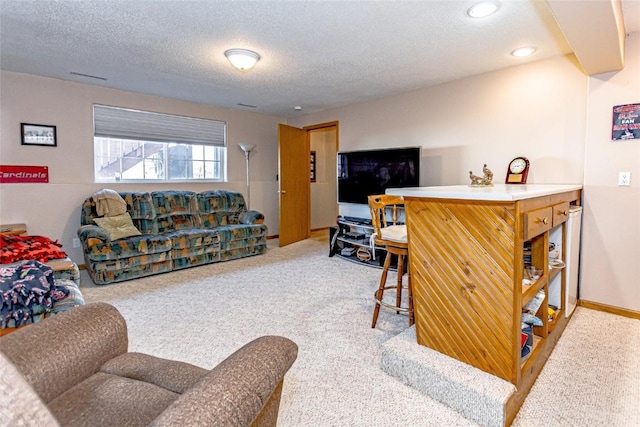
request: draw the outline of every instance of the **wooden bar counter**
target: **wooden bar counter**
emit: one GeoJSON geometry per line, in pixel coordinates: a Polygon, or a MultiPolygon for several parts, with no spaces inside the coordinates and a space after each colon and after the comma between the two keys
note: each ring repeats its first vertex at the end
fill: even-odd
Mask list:
{"type": "Polygon", "coordinates": [[[570,206],[581,204],[581,185],[497,184],[492,187],[447,186],[389,189],[386,193],[404,196],[409,245],[409,266],[413,288],[416,331],[418,343],[513,383],[518,390],[506,405],[508,421],[512,421],[569,320],[560,304],[552,318],[548,314],[550,286],[560,286],[560,300],[564,301],[566,289],[566,275],[564,270],[549,269],[549,234],[561,235],[562,254],[566,254],[566,222],[570,206]],[[534,328],[532,351],[525,357],[521,357],[522,309],[541,289],[545,292],[544,301],[536,314],[543,322],[542,326],[534,328]],[[528,282],[524,270],[525,251],[532,264],[543,270],[538,280],[528,282]]]}

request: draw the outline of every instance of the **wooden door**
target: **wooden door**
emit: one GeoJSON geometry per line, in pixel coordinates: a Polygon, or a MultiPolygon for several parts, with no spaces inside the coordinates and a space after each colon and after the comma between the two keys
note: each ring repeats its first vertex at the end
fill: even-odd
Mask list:
{"type": "Polygon", "coordinates": [[[310,159],[309,143],[306,130],[280,124],[279,126],[279,245],[284,246],[308,238],[310,234],[310,159]]]}

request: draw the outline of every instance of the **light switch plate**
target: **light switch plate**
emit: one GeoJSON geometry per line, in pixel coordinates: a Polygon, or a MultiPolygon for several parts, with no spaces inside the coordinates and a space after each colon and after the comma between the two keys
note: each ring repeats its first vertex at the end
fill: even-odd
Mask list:
{"type": "Polygon", "coordinates": [[[618,182],[618,186],[630,186],[630,172],[619,172],[618,182]]]}

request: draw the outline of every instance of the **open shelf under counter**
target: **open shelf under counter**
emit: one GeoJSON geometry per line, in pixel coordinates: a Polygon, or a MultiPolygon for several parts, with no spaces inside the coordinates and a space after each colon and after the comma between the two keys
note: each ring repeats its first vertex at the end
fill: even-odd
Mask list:
{"type": "Polygon", "coordinates": [[[540,351],[544,338],[534,334],[532,339],[533,343],[530,353],[525,357],[521,359],[521,364],[522,370],[526,370],[530,361],[535,360],[537,353],[540,351]]]}
{"type": "Polygon", "coordinates": [[[522,284],[522,306],[523,307],[542,289],[543,289],[547,282],[546,276],[542,276],[532,284],[528,285],[522,284]]]}
{"type": "Polygon", "coordinates": [[[549,278],[549,282],[552,282],[555,278],[557,276],[562,273],[562,268],[549,268],[549,272],[548,274],[549,278]]]}
{"type": "Polygon", "coordinates": [[[563,313],[565,313],[563,309],[556,309],[552,318],[548,320],[548,325],[549,333],[551,333],[554,331],[555,327],[560,319],[564,318],[565,314],[563,313]]]}

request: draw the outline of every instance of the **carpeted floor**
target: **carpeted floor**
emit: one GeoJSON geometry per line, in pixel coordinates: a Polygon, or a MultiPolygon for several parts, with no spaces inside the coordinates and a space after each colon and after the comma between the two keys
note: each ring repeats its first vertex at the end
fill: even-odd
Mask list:
{"type": "MultiPolygon", "coordinates": [[[[392,425],[449,426],[472,426],[476,425],[447,407],[423,395],[381,371],[381,344],[409,327],[407,317],[382,309],[376,330],[370,328],[374,293],[381,270],[348,262],[337,257],[329,258],[327,244],[310,239],[282,248],[271,247],[265,255],[189,269],[106,286],[96,286],[82,273],[82,291],[87,302],[106,301],[116,306],[128,321],[130,349],[211,368],[248,341],[262,335],[283,335],[299,345],[299,357],[286,377],[279,419],[280,426],[388,426],[392,425]]],[[[640,322],[579,307],[514,422],[514,426],[640,426],[640,347],[635,339],[640,335],[640,322]]]]}

